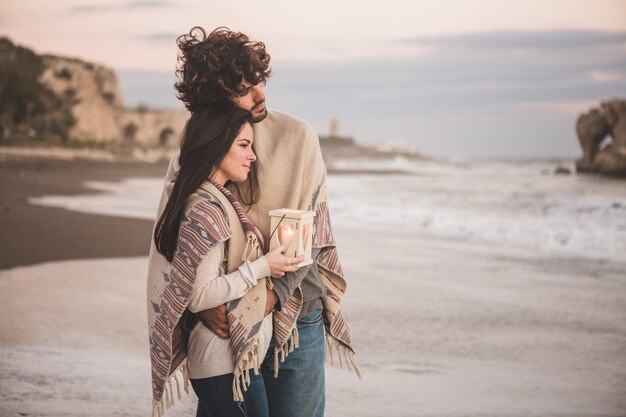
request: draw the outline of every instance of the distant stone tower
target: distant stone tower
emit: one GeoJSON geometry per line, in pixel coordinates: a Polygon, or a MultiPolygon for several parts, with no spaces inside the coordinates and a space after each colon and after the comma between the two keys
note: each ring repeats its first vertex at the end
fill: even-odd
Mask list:
{"type": "Polygon", "coordinates": [[[340,135],[340,125],[338,120],[336,119],[331,119],[330,126],[330,137],[339,137],[340,135]]]}
{"type": "Polygon", "coordinates": [[[340,129],[340,124],[338,119],[330,119],[330,131],[328,136],[321,135],[319,136],[320,140],[320,143],[326,146],[354,146],[354,139],[350,137],[347,137],[341,134],[340,129]]]}

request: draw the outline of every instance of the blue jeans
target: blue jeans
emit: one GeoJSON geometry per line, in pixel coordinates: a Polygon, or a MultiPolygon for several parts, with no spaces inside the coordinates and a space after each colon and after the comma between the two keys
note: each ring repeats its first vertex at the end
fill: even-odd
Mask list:
{"type": "Polygon", "coordinates": [[[244,393],[244,402],[235,402],[233,399],[232,385],[233,381],[233,373],[202,379],[191,379],[190,381],[194,391],[199,400],[196,417],[269,417],[266,393],[262,374],[256,375],[251,369],[250,374],[251,384],[244,393]]]}
{"type": "Polygon", "coordinates": [[[322,315],[322,310],[315,310],[298,320],[297,325],[299,336],[299,346],[285,358],[285,363],[279,363],[278,379],[274,377],[274,349],[270,348],[261,367],[266,389],[270,415],[274,417],[323,417],[325,404],[324,345],[324,325],[322,315]]]}

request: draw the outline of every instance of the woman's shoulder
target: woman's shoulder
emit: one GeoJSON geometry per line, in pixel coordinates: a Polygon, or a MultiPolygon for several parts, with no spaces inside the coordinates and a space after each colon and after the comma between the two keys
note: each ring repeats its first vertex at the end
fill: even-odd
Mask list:
{"type": "Polygon", "coordinates": [[[196,235],[199,239],[207,240],[211,243],[221,242],[229,239],[232,235],[232,231],[228,220],[228,216],[224,207],[217,197],[202,188],[190,195],[187,201],[187,206],[181,224],[181,230],[184,228],[187,232],[196,235]]]}

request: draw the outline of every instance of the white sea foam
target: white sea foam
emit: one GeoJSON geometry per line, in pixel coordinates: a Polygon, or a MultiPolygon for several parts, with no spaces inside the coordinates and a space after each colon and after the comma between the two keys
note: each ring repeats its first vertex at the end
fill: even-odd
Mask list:
{"type": "MultiPolygon", "coordinates": [[[[497,162],[451,161],[417,161],[398,158],[386,161],[359,159],[333,162],[334,169],[366,169],[370,171],[404,171],[414,175],[330,175],[329,184],[333,222],[338,225],[384,228],[391,233],[398,232],[534,248],[549,252],[593,258],[626,260],[626,184],[622,181],[582,176],[552,176],[554,164],[538,161],[497,162]]],[[[31,203],[91,213],[147,219],[154,219],[162,185],[162,179],[132,178],[119,183],[87,182],[87,186],[102,193],[80,196],[47,196],[29,199],[31,203]]]]}
{"type": "Polygon", "coordinates": [[[330,189],[334,222],[351,223],[359,227],[367,227],[369,223],[385,227],[391,232],[412,232],[419,234],[531,247],[560,253],[597,258],[626,259],[626,193],[622,192],[620,196],[592,192],[595,181],[581,178],[541,177],[530,180],[513,178],[435,177],[424,178],[403,176],[367,177],[340,176],[334,178],[330,189]]]}
{"type": "Polygon", "coordinates": [[[153,220],[156,214],[163,183],[162,179],[148,178],[130,178],[117,183],[93,181],[86,181],[84,185],[88,188],[101,192],[96,194],[69,196],[54,195],[28,198],[29,203],[38,205],[63,208],[84,213],[153,220]]]}

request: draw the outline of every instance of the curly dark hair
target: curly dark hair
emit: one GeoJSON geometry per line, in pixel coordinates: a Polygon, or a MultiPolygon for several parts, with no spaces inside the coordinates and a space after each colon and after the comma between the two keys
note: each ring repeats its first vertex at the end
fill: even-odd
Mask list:
{"type": "Polygon", "coordinates": [[[244,33],[234,32],[225,27],[218,27],[207,36],[203,27],[195,26],[187,33],[176,38],[179,51],[176,75],[179,79],[175,86],[178,92],[177,96],[189,111],[193,112],[202,107],[220,105],[226,102],[231,102],[234,96],[244,94],[246,89],[241,86],[244,79],[253,85],[265,82],[271,76],[270,57],[262,42],[251,41],[244,33]]]}

